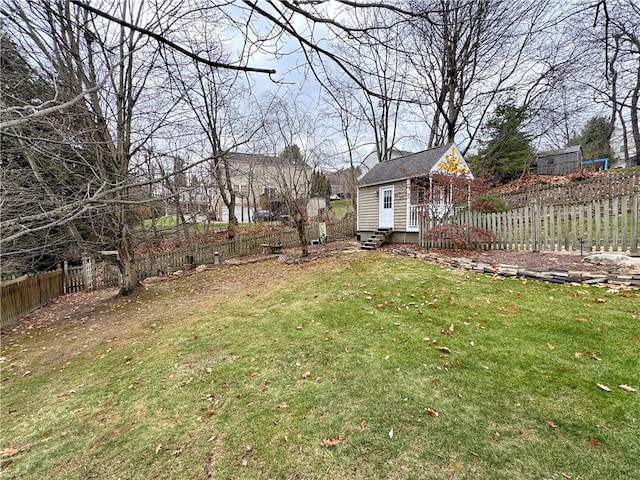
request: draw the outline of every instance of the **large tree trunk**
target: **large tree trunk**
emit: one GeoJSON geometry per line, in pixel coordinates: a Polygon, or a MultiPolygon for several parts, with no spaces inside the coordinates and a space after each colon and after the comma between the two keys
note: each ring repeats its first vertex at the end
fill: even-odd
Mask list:
{"type": "Polygon", "coordinates": [[[636,84],[633,90],[631,98],[630,120],[631,122],[632,135],[636,152],[636,164],[640,165],[640,161],[638,159],[638,155],[640,155],[640,126],[638,114],[638,105],[640,97],[640,58],[638,58],[638,64],[636,76],[636,84]]]}
{"type": "Polygon", "coordinates": [[[305,227],[305,222],[304,218],[299,218],[295,220],[295,223],[298,234],[299,239],[301,243],[301,252],[303,257],[308,256],[309,252],[308,247],[309,241],[307,237],[307,233],[305,227]]]}
{"type": "Polygon", "coordinates": [[[122,282],[120,291],[120,295],[128,295],[135,291],[141,285],[135,267],[135,262],[133,250],[131,246],[130,234],[126,225],[122,225],[118,235],[116,247],[118,254],[118,265],[122,278],[122,282]]]}

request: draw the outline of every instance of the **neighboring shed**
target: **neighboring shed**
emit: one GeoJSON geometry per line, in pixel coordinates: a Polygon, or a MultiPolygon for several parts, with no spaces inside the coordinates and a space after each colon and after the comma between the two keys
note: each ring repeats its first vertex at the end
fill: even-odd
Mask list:
{"type": "Polygon", "coordinates": [[[468,166],[455,144],[450,143],[442,146],[376,164],[360,179],[357,192],[357,228],[361,239],[373,234],[379,229],[389,229],[393,230],[392,241],[418,243],[419,220],[421,214],[445,211],[451,204],[453,196],[449,188],[434,182],[434,175],[443,174],[473,178],[468,166]]]}
{"type": "Polygon", "coordinates": [[[542,175],[566,175],[581,169],[583,159],[580,145],[540,153],[537,158],[537,174],[542,175]]]}

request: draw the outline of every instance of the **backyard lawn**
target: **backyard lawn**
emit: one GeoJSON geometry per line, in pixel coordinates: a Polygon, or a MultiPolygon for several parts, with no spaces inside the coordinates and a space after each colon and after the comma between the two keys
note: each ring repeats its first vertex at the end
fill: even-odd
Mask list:
{"type": "Polygon", "coordinates": [[[137,296],[106,298],[89,311],[84,304],[102,293],[70,295],[65,315],[56,304],[3,335],[0,364],[2,369],[0,452],[3,478],[91,479],[360,479],[637,479],[640,466],[640,370],[640,293],[578,286],[569,287],[517,279],[504,280],[378,252],[354,252],[290,266],[274,260],[240,266],[226,266],[168,281],[150,281],[137,296]]]}

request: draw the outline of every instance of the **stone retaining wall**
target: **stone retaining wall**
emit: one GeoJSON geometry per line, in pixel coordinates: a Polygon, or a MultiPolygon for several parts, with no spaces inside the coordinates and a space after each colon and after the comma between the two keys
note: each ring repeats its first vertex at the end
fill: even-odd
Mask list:
{"type": "Polygon", "coordinates": [[[630,269],[624,272],[617,272],[613,270],[589,271],[575,271],[558,269],[548,270],[528,270],[515,265],[507,265],[503,264],[493,265],[466,257],[454,258],[442,257],[432,253],[420,253],[405,249],[393,249],[394,253],[435,262],[480,273],[496,275],[503,277],[513,277],[530,278],[560,284],[582,284],[609,287],[613,286],[640,289],[640,270],[630,269]]]}

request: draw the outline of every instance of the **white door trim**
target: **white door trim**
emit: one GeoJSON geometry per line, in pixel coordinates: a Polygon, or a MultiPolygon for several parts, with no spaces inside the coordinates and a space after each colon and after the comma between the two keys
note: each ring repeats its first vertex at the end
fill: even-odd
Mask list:
{"type": "Polygon", "coordinates": [[[394,185],[381,187],[379,189],[379,228],[394,228],[394,185]]]}

